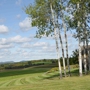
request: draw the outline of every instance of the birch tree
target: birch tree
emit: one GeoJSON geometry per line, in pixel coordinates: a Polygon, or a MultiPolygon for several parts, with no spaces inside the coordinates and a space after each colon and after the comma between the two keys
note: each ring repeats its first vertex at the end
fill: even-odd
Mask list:
{"type": "Polygon", "coordinates": [[[59,4],[62,2],[58,0],[54,2],[56,2],[57,3],[53,6],[54,10],[54,21],[56,22],[56,26],[58,30],[58,34],[61,46],[62,55],[63,63],[64,74],[66,78],[66,69],[65,62],[64,49],[61,35],[61,31],[60,33],[61,29],[60,26],[61,26],[59,22],[59,21],[61,18],[60,19],[61,8],[59,8],[63,5],[59,4]]]}
{"type": "Polygon", "coordinates": [[[66,26],[64,22],[64,19],[63,21],[64,33],[65,38],[66,50],[66,54],[67,62],[68,72],[69,76],[71,76],[70,69],[69,61],[68,50],[68,44],[66,31],[66,26]]]}
{"type": "MultiPolygon", "coordinates": [[[[79,1],[78,4],[75,0],[73,1],[71,0],[70,3],[70,4],[72,7],[74,13],[73,14],[74,17],[70,23],[69,22],[70,28],[72,28],[76,29],[76,33],[74,35],[75,38],[78,38],[79,46],[79,73],[81,77],[82,75],[82,61],[81,48],[81,32],[82,32],[80,27],[81,23],[80,22],[79,17],[76,16],[76,14],[80,13],[78,12],[79,10],[79,1]],[[75,6],[72,6],[73,5],[75,6]]],[[[71,11],[71,13],[72,13],[72,12],[71,11]]]]}
{"type": "Polygon", "coordinates": [[[56,9],[52,7],[57,6],[54,4],[57,4],[58,0],[52,0],[54,1],[48,0],[42,0],[44,1],[40,0],[35,0],[35,4],[33,5],[31,5],[27,7],[26,7],[25,11],[27,15],[28,14],[31,19],[32,17],[32,26],[36,26],[38,29],[38,31],[36,33],[36,37],[42,37],[44,35],[48,36],[48,35],[52,34],[53,35],[54,34],[56,45],[56,49],[58,57],[58,62],[59,68],[60,78],[62,78],[62,73],[60,59],[58,41],[57,34],[57,30],[58,28],[56,26],[56,19],[55,14],[56,16],[55,10],[56,9]]]}
{"type": "MultiPolygon", "coordinates": [[[[74,25],[74,26],[76,29],[77,35],[76,36],[78,37],[79,43],[79,72],[81,77],[82,75],[82,60],[81,57],[82,59],[81,52],[81,45],[82,39],[84,36],[86,42],[85,29],[84,28],[86,28],[85,24],[87,24],[86,21],[87,20],[86,13],[88,13],[88,6],[90,2],[89,0],[82,0],[84,1],[80,0],[70,0],[71,2],[71,4],[72,2],[75,7],[74,11],[73,9],[74,13],[73,15],[74,17],[74,21],[73,19],[74,25]],[[85,27],[83,27],[83,26],[84,26],[85,27]]],[[[84,67],[85,73],[87,72],[86,65],[86,61],[84,57],[84,67]]],[[[87,56],[84,55],[85,58],[87,56]]],[[[86,29],[86,31],[87,31],[87,30],[86,29]]]]}
{"type": "Polygon", "coordinates": [[[56,26],[55,20],[55,16],[52,6],[52,2],[50,2],[50,6],[52,18],[52,21],[55,28],[54,29],[55,38],[56,42],[56,47],[58,54],[58,61],[60,74],[60,78],[62,78],[61,66],[60,62],[59,51],[58,45],[57,36],[58,36],[56,30],[57,29],[56,26]]]}
{"type": "MultiPolygon", "coordinates": [[[[67,34],[66,34],[66,31],[67,31],[66,29],[67,29],[67,27],[68,25],[66,26],[66,23],[67,21],[65,17],[65,13],[67,13],[66,9],[68,4],[68,0],[60,0],[60,10],[59,11],[60,11],[60,15],[59,16],[62,22],[62,24],[61,24],[61,31],[63,29],[64,30],[64,36],[65,36],[65,45],[66,45],[66,58],[67,58],[68,75],[69,74],[69,76],[71,76],[70,72],[69,57],[68,57],[68,43],[67,43],[68,41],[67,41],[67,34]],[[65,3],[67,3],[67,5],[65,3]],[[65,5],[64,5],[65,4],[65,5]]],[[[65,49],[63,48],[63,45],[61,45],[62,46],[62,53],[64,58],[63,58],[63,62],[65,60],[64,51],[65,51],[65,49]]],[[[61,42],[62,43],[62,41],[61,42]]]]}

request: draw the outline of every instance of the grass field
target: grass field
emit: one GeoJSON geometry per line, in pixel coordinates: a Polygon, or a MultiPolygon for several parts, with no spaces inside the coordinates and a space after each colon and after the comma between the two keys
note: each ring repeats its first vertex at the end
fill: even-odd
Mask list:
{"type": "Polygon", "coordinates": [[[49,73],[45,73],[52,68],[48,67],[50,68],[44,67],[31,67],[33,68],[29,68],[21,70],[14,70],[4,71],[0,72],[0,90],[90,90],[90,75],[82,76],[84,77],[79,77],[77,72],[79,71],[77,69],[72,71],[72,77],[63,77],[63,79],[59,79],[59,76],[58,71],[53,72],[49,73]]]}

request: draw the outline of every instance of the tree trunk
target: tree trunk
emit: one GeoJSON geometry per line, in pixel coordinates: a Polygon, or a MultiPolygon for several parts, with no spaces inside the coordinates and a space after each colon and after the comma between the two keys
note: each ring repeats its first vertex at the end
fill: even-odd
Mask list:
{"type": "Polygon", "coordinates": [[[84,69],[86,75],[87,73],[87,65],[86,54],[85,42],[85,39],[83,42],[84,54],[84,69]]]}
{"type": "Polygon", "coordinates": [[[61,43],[62,55],[63,62],[64,74],[66,78],[66,70],[65,63],[64,50],[62,40],[60,32],[60,30],[58,30],[59,33],[60,45],[61,43]]]}
{"type": "MultiPolygon", "coordinates": [[[[79,38],[79,73],[81,77],[82,75],[82,61],[81,48],[81,38],[79,34],[78,40],[79,38]]],[[[78,28],[78,33],[80,34],[79,31],[80,27],[80,23],[79,20],[77,24],[78,28]]],[[[77,5],[77,10],[79,7],[79,2],[77,5]]]]}
{"type": "MultiPolygon", "coordinates": [[[[84,57],[84,71],[86,75],[87,73],[87,63],[88,59],[87,61],[88,58],[86,56],[86,50],[87,48],[87,52],[88,54],[88,49],[87,36],[86,23],[85,21],[83,25],[82,23],[83,27],[83,34],[84,32],[83,38],[84,36],[83,45],[84,57]]],[[[83,18],[83,20],[84,20],[84,19],[83,18]]]]}
{"type": "Polygon", "coordinates": [[[57,37],[56,30],[57,29],[54,29],[55,39],[56,43],[56,47],[58,59],[58,63],[59,67],[60,78],[62,78],[62,73],[60,60],[59,50],[57,37]]]}
{"type": "Polygon", "coordinates": [[[82,75],[82,61],[81,48],[81,40],[79,36],[79,73],[81,77],[82,75]]]}
{"type": "Polygon", "coordinates": [[[56,48],[58,57],[58,62],[59,68],[60,78],[62,78],[62,73],[60,60],[59,49],[58,45],[58,41],[57,36],[58,36],[56,30],[55,18],[54,13],[51,2],[50,5],[52,17],[52,21],[54,26],[54,32],[56,44],[56,48]]]}
{"type": "MultiPolygon", "coordinates": [[[[57,21],[58,29],[58,33],[61,46],[62,54],[63,64],[64,74],[66,78],[66,71],[65,60],[64,51],[62,39],[60,31],[60,27],[58,23],[58,19],[57,21]]],[[[62,10],[60,13],[62,14],[62,10]]],[[[60,4],[61,2],[61,0],[60,0],[60,4]]],[[[57,17],[58,17],[58,16],[57,15],[57,17]]]]}
{"type": "Polygon", "coordinates": [[[63,21],[63,25],[65,38],[66,49],[66,53],[67,63],[68,71],[68,75],[71,76],[70,69],[69,61],[68,52],[68,46],[67,37],[66,30],[66,26],[64,22],[64,19],[63,21]]]}

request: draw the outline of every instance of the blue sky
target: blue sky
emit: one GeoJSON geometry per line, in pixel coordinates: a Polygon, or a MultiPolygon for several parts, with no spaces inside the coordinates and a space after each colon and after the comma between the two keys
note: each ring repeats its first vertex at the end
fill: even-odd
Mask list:
{"type": "MultiPolygon", "coordinates": [[[[42,39],[38,39],[34,38],[37,28],[31,26],[31,19],[28,18],[28,15],[26,15],[23,9],[23,7],[29,5],[29,4],[34,2],[34,0],[0,0],[0,62],[9,61],[14,61],[31,60],[43,59],[52,58],[57,58],[56,50],[55,45],[55,41],[52,36],[51,38],[50,35],[47,39],[47,37],[43,37],[42,39]]],[[[69,52],[69,56],[71,55],[72,51],[76,48],[78,48],[78,45],[75,39],[72,38],[72,34],[69,32],[68,33],[69,52]]],[[[64,36],[62,32],[63,44],[64,42],[64,36]]],[[[61,54],[61,49],[60,51],[60,56],[61,54]]]]}

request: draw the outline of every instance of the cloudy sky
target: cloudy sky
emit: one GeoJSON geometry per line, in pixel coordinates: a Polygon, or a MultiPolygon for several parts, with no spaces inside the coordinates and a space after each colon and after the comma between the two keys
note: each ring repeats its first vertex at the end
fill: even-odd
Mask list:
{"type": "MultiPolygon", "coordinates": [[[[34,38],[37,28],[31,26],[31,21],[28,17],[23,10],[23,8],[31,3],[33,3],[34,0],[0,0],[0,62],[9,61],[14,61],[31,60],[41,59],[52,58],[57,58],[56,50],[55,45],[55,39],[54,41],[53,37],[43,37],[42,39],[38,39],[34,38]]],[[[69,32],[68,31],[68,35],[69,51],[69,56],[71,55],[72,51],[76,48],[78,48],[78,44],[77,44],[75,39],[72,38],[72,34],[69,32]]],[[[64,44],[64,36],[62,33],[63,42],[64,44]]],[[[60,51],[60,56],[61,54],[61,49],[60,51]]]]}

